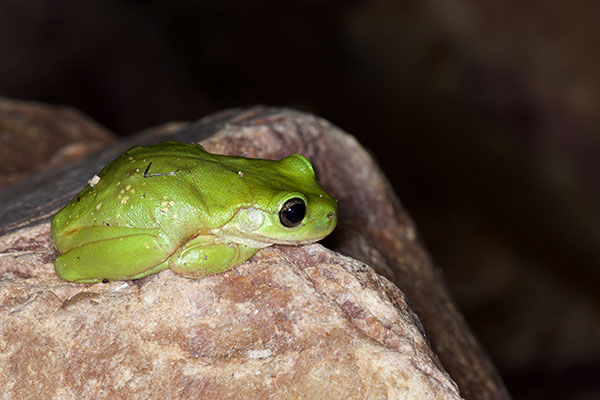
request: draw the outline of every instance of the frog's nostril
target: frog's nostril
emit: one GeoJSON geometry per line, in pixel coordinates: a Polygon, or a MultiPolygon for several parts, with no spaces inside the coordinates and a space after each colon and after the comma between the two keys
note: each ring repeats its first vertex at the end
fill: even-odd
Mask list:
{"type": "Polygon", "coordinates": [[[337,215],[332,211],[330,211],[327,215],[326,217],[329,219],[331,219],[335,217],[337,215]]]}

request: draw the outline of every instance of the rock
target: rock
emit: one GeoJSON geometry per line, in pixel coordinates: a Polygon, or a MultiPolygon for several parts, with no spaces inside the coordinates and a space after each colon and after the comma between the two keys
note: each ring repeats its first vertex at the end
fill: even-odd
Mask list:
{"type": "Polygon", "coordinates": [[[50,106],[39,103],[13,100],[0,97],[0,187],[13,183],[27,175],[44,167],[49,168],[72,159],[78,158],[113,141],[115,136],[97,123],[74,109],[63,107],[50,106]]]}
{"type": "Polygon", "coordinates": [[[0,385],[19,398],[51,393],[55,397],[146,398],[150,397],[257,398],[459,398],[456,386],[444,370],[444,366],[463,392],[477,393],[481,399],[509,397],[494,369],[448,297],[440,277],[416,238],[415,228],[367,152],[351,137],[322,120],[296,111],[257,107],[212,115],[196,123],[184,125],[174,134],[151,131],[112,145],[93,160],[30,179],[0,192],[3,207],[0,228],[0,305],[1,370],[0,385]],[[215,134],[202,142],[209,151],[278,159],[292,152],[302,153],[314,162],[319,182],[339,200],[340,225],[323,244],[357,259],[351,259],[317,245],[295,247],[277,246],[264,249],[243,265],[226,273],[199,280],[186,279],[166,271],[138,281],[91,285],[62,282],[53,274],[52,261],[56,255],[49,239],[48,217],[73,196],[102,165],[131,145],[170,139],[195,142],[215,134]],[[48,201],[42,194],[50,192],[61,201],[48,201]],[[366,264],[395,281],[397,287],[366,264]]]}
{"type": "MultiPolygon", "coordinates": [[[[342,256],[316,244],[295,248],[280,246],[266,249],[238,268],[206,279],[190,280],[167,271],[142,280],[93,285],[74,284],[60,281],[53,275],[51,242],[35,244],[39,271],[5,271],[7,257],[3,257],[3,276],[0,303],[2,307],[0,334],[2,341],[0,386],[15,399],[44,397],[49,398],[190,398],[223,399],[239,397],[269,399],[296,398],[318,399],[333,398],[353,399],[386,398],[459,399],[457,388],[440,366],[399,289],[361,262],[342,256]]],[[[47,225],[46,232],[38,230],[33,235],[48,236],[47,225]]]]}

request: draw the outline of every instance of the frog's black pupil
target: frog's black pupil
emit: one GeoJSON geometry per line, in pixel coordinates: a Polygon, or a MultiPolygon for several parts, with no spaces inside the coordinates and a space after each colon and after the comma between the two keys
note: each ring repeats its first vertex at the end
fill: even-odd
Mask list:
{"type": "Polygon", "coordinates": [[[305,203],[302,199],[298,198],[293,198],[286,201],[281,209],[280,214],[280,220],[283,225],[287,227],[292,227],[296,226],[301,223],[305,216],[306,212],[306,207],[305,203]]]}

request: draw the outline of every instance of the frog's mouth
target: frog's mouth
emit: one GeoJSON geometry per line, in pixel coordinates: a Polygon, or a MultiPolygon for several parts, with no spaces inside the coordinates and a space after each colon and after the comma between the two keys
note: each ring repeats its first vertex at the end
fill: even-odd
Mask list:
{"type": "Polygon", "coordinates": [[[269,236],[260,231],[262,224],[251,223],[245,218],[234,218],[227,224],[221,228],[212,230],[211,233],[229,242],[241,244],[254,248],[264,248],[275,244],[292,245],[300,245],[313,243],[322,239],[331,233],[334,229],[337,223],[337,216],[335,212],[330,212],[326,216],[305,221],[302,224],[292,228],[283,228],[277,231],[277,235],[269,236]],[[312,234],[307,234],[306,226],[312,234]]]}
{"type": "Polygon", "coordinates": [[[290,245],[296,246],[299,245],[314,243],[320,240],[327,235],[321,235],[317,237],[308,239],[300,240],[262,237],[262,236],[253,237],[243,236],[232,236],[224,235],[223,237],[227,240],[234,243],[243,244],[249,247],[254,248],[261,248],[268,247],[275,244],[290,245]]]}

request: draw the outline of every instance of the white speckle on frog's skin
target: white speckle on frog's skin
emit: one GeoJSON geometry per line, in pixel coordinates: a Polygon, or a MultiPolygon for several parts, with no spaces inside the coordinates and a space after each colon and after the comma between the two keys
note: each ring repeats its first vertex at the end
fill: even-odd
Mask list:
{"type": "Polygon", "coordinates": [[[98,184],[101,178],[97,175],[94,175],[91,180],[88,181],[90,187],[94,187],[97,183],[98,184]]]}
{"type": "Polygon", "coordinates": [[[96,207],[97,210],[100,210],[102,206],[102,202],[101,202],[97,204],[96,207]]]}
{"type": "Polygon", "coordinates": [[[239,177],[243,177],[244,175],[245,174],[241,171],[238,171],[238,173],[239,177]]]}
{"type": "Polygon", "coordinates": [[[169,201],[164,201],[160,203],[161,207],[162,207],[161,211],[166,214],[169,210],[169,205],[172,206],[174,205],[174,203],[173,201],[167,202],[169,201]]]}

